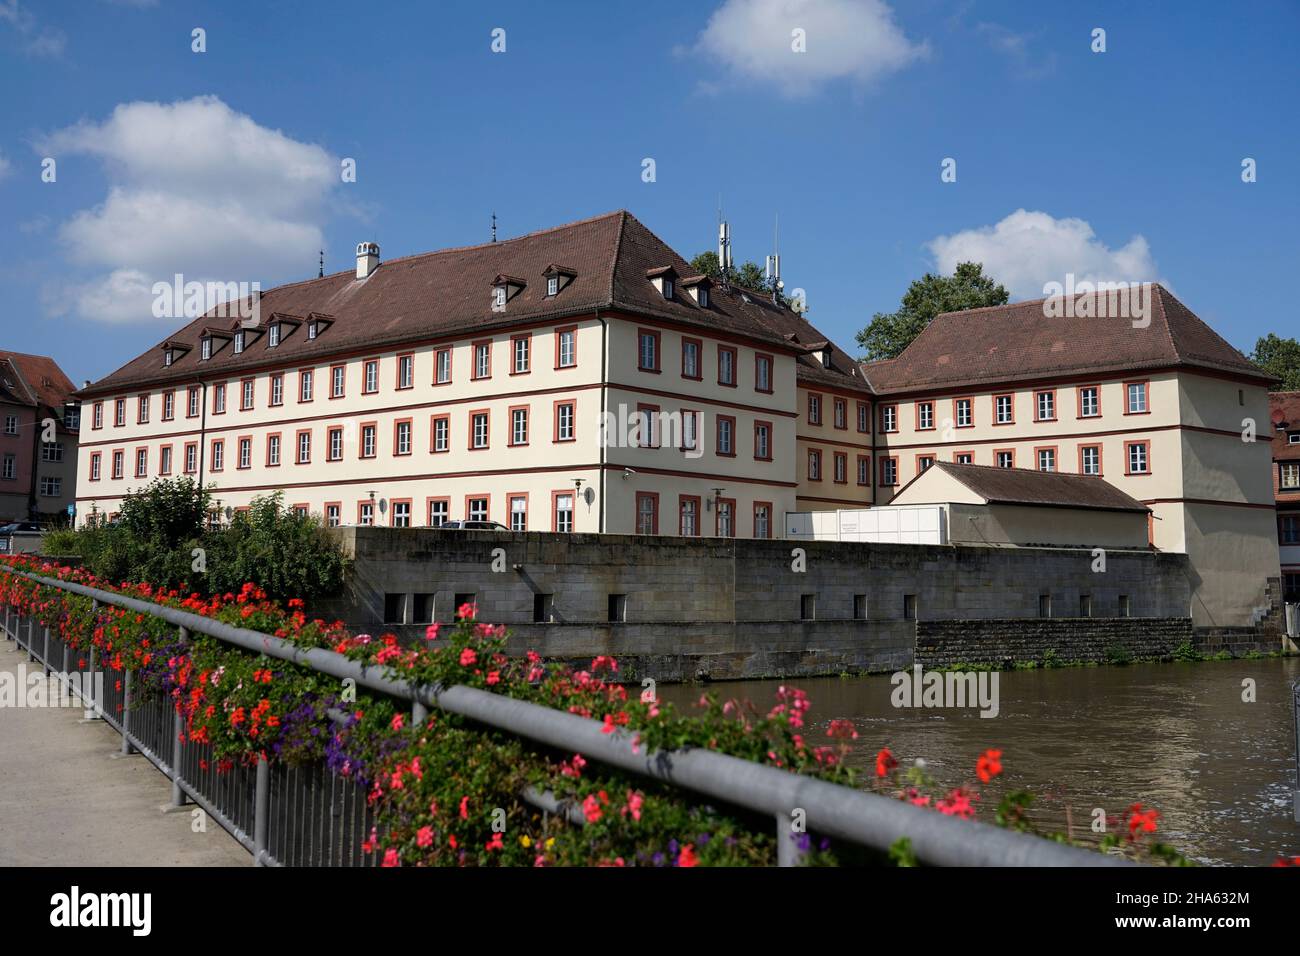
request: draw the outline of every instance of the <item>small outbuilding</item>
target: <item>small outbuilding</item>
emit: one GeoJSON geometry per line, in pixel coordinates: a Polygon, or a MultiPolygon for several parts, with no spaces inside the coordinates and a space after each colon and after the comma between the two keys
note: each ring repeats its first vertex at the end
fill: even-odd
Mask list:
{"type": "Polygon", "coordinates": [[[946,518],[948,543],[967,544],[1143,549],[1149,546],[1151,509],[1100,477],[990,466],[937,462],[900,489],[887,507],[942,505],[946,518]]]}

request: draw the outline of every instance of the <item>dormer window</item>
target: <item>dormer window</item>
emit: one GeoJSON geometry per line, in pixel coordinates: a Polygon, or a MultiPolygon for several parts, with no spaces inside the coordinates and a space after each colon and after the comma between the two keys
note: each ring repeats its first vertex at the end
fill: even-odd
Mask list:
{"type": "Polygon", "coordinates": [[[244,351],[245,341],[245,334],[242,329],[235,332],[233,338],[233,353],[240,354],[244,351]]]}
{"type": "Polygon", "coordinates": [[[307,327],[307,336],[309,340],[313,340],[317,338],[318,332],[318,325],[317,321],[313,319],[308,322],[307,327]]]}
{"type": "Polygon", "coordinates": [[[201,356],[203,360],[209,360],[212,355],[212,340],[210,336],[204,336],[201,340],[201,356]]]}
{"type": "Polygon", "coordinates": [[[166,367],[170,367],[174,361],[174,350],[168,348],[164,353],[164,363],[166,367]]]}
{"type": "Polygon", "coordinates": [[[281,334],[281,328],[280,323],[276,322],[271,324],[268,329],[268,347],[274,347],[279,346],[281,334]]]}
{"type": "Polygon", "coordinates": [[[674,268],[670,266],[665,266],[646,270],[646,276],[664,298],[669,300],[673,299],[673,290],[677,275],[674,268]]]}
{"type": "Polygon", "coordinates": [[[492,282],[493,292],[491,301],[493,311],[503,311],[509,302],[525,290],[527,284],[525,279],[499,273],[492,282]]]}
{"type": "Polygon", "coordinates": [[[829,369],[831,367],[832,357],[832,350],[828,347],[821,351],[821,362],[824,367],[829,369]]]}
{"type": "Polygon", "coordinates": [[[700,288],[697,294],[697,300],[699,305],[703,308],[708,308],[709,304],[708,288],[700,288]]]}
{"type": "Polygon", "coordinates": [[[547,278],[547,296],[553,296],[557,294],[559,290],[559,275],[554,275],[547,278]]]}
{"type": "Polygon", "coordinates": [[[697,275],[682,279],[680,285],[700,308],[709,308],[709,289],[712,281],[705,275],[697,275]]]}

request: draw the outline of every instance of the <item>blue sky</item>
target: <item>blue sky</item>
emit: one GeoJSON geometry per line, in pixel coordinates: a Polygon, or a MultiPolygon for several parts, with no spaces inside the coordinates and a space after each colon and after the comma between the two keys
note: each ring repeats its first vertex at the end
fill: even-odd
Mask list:
{"type": "Polygon", "coordinates": [[[152,319],[140,287],[172,275],[274,284],[313,276],[322,244],[328,272],[349,268],[357,241],[378,240],[385,258],[486,240],[493,209],[503,238],[625,207],[687,257],[714,245],[719,194],[732,229],[736,259],[764,259],[777,215],[786,285],[806,289],[812,322],[847,348],[875,311],[892,311],[910,280],[959,258],[977,257],[1021,299],[1066,274],[1160,280],[1243,351],[1265,332],[1298,333],[1291,281],[1300,265],[1296,37],[1300,4],[1142,3],[1000,3],[981,0],[723,0],[653,3],[226,3],[173,0],[0,0],[0,288],[5,348],[55,355],[74,381],[100,377],[162,339],[179,321],[152,319]],[[356,159],[357,182],[340,182],[342,159],[356,159]],[[1242,183],[1243,158],[1257,161],[1257,182],[1242,183]],[[956,159],[957,182],[941,182],[943,159],[956,159]],[[191,52],[193,28],[205,29],[207,52],[191,52]],[[43,158],[55,158],[57,181],[41,182],[43,158]],[[493,29],[505,29],[505,53],[491,51],[493,29]],[[1095,27],[1105,29],[1105,53],[1091,51],[1095,27]],[[806,53],[792,51],[793,29],[804,30],[806,53]],[[642,181],[643,159],[655,160],[655,182],[642,181]]]}

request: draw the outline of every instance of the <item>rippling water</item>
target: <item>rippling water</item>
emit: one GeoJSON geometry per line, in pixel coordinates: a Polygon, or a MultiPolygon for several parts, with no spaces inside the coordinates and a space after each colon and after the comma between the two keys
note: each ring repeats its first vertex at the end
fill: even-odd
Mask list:
{"type": "MultiPolygon", "coordinates": [[[[1291,792],[1295,777],[1295,747],[1289,687],[1300,675],[1300,658],[1004,672],[1000,677],[1000,715],[980,719],[977,711],[895,709],[890,702],[892,687],[888,676],[784,681],[807,691],[812,702],[806,738],[810,744],[826,743],[826,725],[835,718],[851,718],[860,734],[848,759],[864,774],[873,774],[876,752],[887,745],[904,764],[923,756],[937,782],[953,785],[972,778],[976,757],[989,746],[1003,750],[1002,787],[990,787],[990,796],[1010,787],[1027,789],[1037,796],[1031,816],[1043,828],[1065,831],[1068,806],[1077,836],[1086,836],[1092,808],[1103,807],[1107,814],[1121,814],[1136,801],[1160,810],[1160,836],[1191,858],[1205,864],[1258,865],[1271,863],[1278,854],[1300,855],[1300,825],[1293,821],[1291,792]],[[1256,703],[1242,702],[1244,678],[1256,681],[1256,703]]],[[[764,711],[772,704],[779,680],[711,684],[707,689],[724,697],[748,698],[764,711]]],[[[660,686],[659,695],[688,711],[704,689],[701,685],[660,686]]]]}

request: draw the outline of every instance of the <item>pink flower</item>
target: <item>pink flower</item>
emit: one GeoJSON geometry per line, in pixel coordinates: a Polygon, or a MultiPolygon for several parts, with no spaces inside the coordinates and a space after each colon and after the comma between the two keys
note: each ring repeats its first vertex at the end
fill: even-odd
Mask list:
{"type": "Polygon", "coordinates": [[[486,683],[489,685],[494,685],[500,682],[500,675],[499,671],[490,671],[486,678],[486,683]]]}
{"type": "Polygon", "coordinates": [[[469,796],[463,796],[460,802],[459,814],[462,820],[463,819],[469,820],[468,807],[469,796]]]}
{"type": "Polygon", "coordinates": [[[602,804],[607,802],[607,798],[604,791],[599,791],[599,800],[597,795],[589,795],[583,802],[583,810],[585,818],[588,823],[594,823],[601,819],[603,812],[601,808],[602,804]]]}
{"type": "Polygon", "coordinates": [[[404,715],[399,713],[394,715],[390,724],[391,729],[395,731],[401,730],[404,724],[404,715]]]}
{"type": "Polygon", "coordinates": [[[610,734],[614,732],[616,728],[612,716],[607,713],[604,717],[604,722],[601,730],[602,734],[610,734]]]}
{"type": "Polygon", "coordinates": [[[396,867],[400,866],[398,853],[395,848],[389,848],[385,853],[384,859],[382,865],[384,867],[396,867]]]}
{"type": "Polygon", "coordinates": [[[426,826],[419,829],[417,836],[417,845],[421,848],[427,848],[433,844],[433,831],[431,826],[426,826]]]}
{"type": "Polygon", "coordinates": [[[440,625],[436,622],[429,625],[426,629],[426,640],[432,641],[437,639],[440,625]]]}
{"type": "Polygon", "coordinates": [[[460,655],[459,662],[461,666],[470,666],[476,663],[477,657],[476,652],[471,648],[465,648],[460,655]]]}
{"type": "Polygon", "coordinates": [[[641,808],[645,799],[640,794],[634,791],[628,791],[628,804],[622,811],[623,816],[630,814],[635,821],[639,821],[641,817],[641,808]]]}
{"type": "Polygon", "coordinates": [[[505,849],[502,842],[502,833],[498,832],[494,832],[491,840],[485,844],[485,849],[489,851],[505,849]]]}

